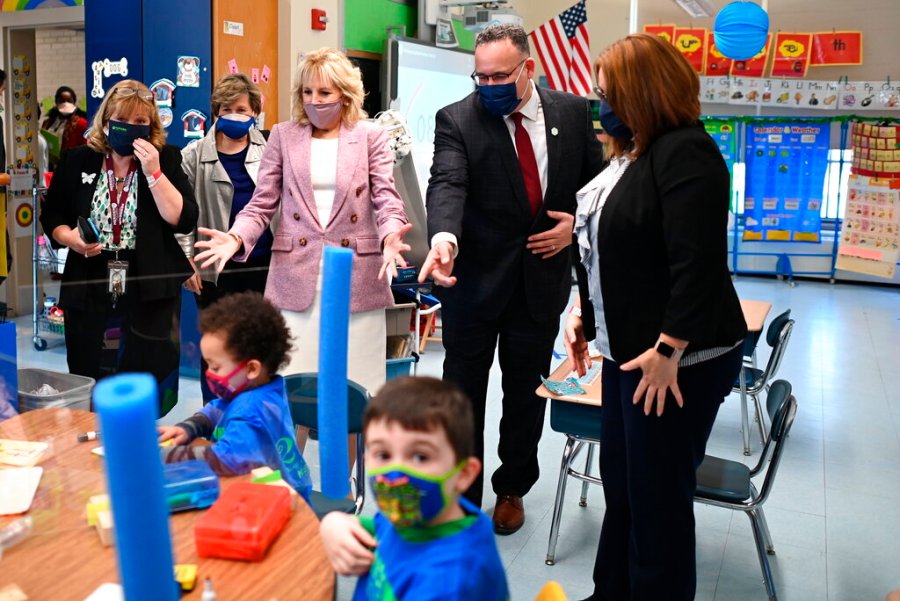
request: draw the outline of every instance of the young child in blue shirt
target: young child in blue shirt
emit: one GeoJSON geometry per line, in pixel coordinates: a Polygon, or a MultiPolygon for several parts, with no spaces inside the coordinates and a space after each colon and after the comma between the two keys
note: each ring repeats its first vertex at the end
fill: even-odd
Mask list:
{"type": "Polygon", "coordinates": [[[482,466],[473,453],[473,421],[471,404],[460,390],[438,379],[407,377],[389,381],[368,406],[364,417],[365,459],[371,487],[380,510],[372,519],[334,512],[325,516],[319,529],[332,566],[341,575],[359,575],[353,599],[375,601],[401,600],[420,601],[452,600],[483,601],[506,601],[509,597],[508,586],[489,518],[460,495],[472,484],[482,466]]]}
{"type": "Polygon", "coordinates": [[[201,312],[200,319],[200,349],[209,367],[205,374],[208,385],[217,397],[188,419],[174,426],[158,428],[160,443],[172,440],[176,446],[160,448],[165,463],[199,459],[205,459],[217,474],[224,476],[241,475],[263,465],[281,471],[282,478],[307,500],[312,486],[309,470],[297,445],[292,421],[286,398],[283,378],[275,373],[286,361],[290,346],[290,335],[282,314],[258,293],[248,292],[226,296],[201,312]],[[213,441],[212,446],[185,446],[199,436],[213,441]]]}

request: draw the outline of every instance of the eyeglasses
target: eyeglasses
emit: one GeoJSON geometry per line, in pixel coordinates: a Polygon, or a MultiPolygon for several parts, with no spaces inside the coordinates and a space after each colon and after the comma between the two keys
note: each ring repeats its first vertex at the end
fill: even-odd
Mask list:
{"type": "Polygon", "coordinates": [[[608,101],[608,98],[606,92],[598,86],[594,86],[593,89],[594,93],[604,102],[608,101]]]}
{"type": "Polygon", "coordinates": [[[482,86],[483,85],[487,85],[492,82],[495,84],[499,84],[506,83],[507,81],[513,74],[527,59],[527,57],[521,61],[514,67],[513,72],[506,73],[502,72],[491,75],[486,75],[473,72],[470,76],[476,85],[482,86]]]}
{"type": "Polygon", "coordinates": [[[141,98],[148,101],[154,98],[153,94],[148,92],[144,92],[136,88],[132,87],[119,87],[112,90],[117,94],[123,97],[128,97],[137,94],[141,98]]]}

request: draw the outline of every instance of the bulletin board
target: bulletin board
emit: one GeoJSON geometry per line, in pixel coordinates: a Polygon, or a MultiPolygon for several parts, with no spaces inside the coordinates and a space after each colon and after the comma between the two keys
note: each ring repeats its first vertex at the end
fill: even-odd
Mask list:
{"type": "Polygon", "coordinates": [[[276,123],[287,118],[287,114],[279,116],[278,97],[278,44],[273,42],[278,41],[278,0],[253,0],[252,10],[248,10],[246,0],[213,0],[213,29],[214,81],[233,72],[245,73],[259,86],[263,97],[263,117],[260,121],[260,128],[269,129],[276,123]]]}

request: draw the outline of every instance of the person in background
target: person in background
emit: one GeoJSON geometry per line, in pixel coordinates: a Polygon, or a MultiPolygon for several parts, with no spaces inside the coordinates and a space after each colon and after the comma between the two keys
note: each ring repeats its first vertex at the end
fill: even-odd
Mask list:
{"type": "MultiPolygon", "coordinates": [[[[46,118],[40,127],[58,137],[60,142],[60,154],[66,150],[86,144],[85,133],[88,126],[85,112],[77,107],[77,97],[75,91],[67,86],[62,86],[57,89],[54,98],[54,106],[49,110],[46,118]]],[[[58,156],[51,156],[50,168],[52,172],[59,160],[58,156]]]]}
{"type": "MultiPolygon", "coordinates": [[[[446,351],[442,377],[460,386],[474,405],[476,457],[484,457],[484,422],[489,373],[497,353],[502,373],[503,405],[498,452],[501,464],[491,477],[496,499],[493,518],[496,533],[513,534],[525,523],[524,497],[539,478],[538,450],[547,402],[534,393],[542,375],[548,374],[560,317],[571,292],[571,248],[575,191],[602,169],[603,152],[594,134],[588,100],[574,95],[537,87],[532,80],[537,62],[530,56],[528,36],[520,26],[503,25],[486,28],[476,37],[474,80],[477,86],[473,94],[440,110],[436,115],[434,159],[427,194],[427,215],[431,249],[419,277],[421,282],[430,274],[441,288],[434,292],[442,302],[443,340],[446,351]]],[[[481,505],[483,482],[478,477],[466,496],[477,505],[481,505]]]]}
{"type": "Polygon", "coordinates": [[[281,310],[295,339],[301,344],[291,354],[285,373],[318,372],[318,348],[323,251],[327,245],[354,250],[350,307],[348,377],[368,390],[378,390],[386,378],[386,335],[385,308],[394,302],[384,273],[396,274],[396,264],[406,265],[400,253],[409,250],[402,237],[410,228],[393,179],[393,158],[384,128],[365,120],[362,104],[364,93],[360,72],[343,53],[328,47],[304,54],[299,66],[293,94],[293,121],[275,124],[261,161],[255,194],[228,230],[199,228],[198,234],[209,237],[194,244],[200,251],[194,259],[203,269],[214,265],[220,273],[230,260],[247,262],[256,247],[265,240],[273,221],[278,217],[265,296],[281,310]]]}
{"type": "Polygon", "coordinates": [[[581,261],[575,267],[582,272],[579,300],[567,319],[564,342],[574,369],[582,375],[590,363],[586,340],[594,337],[603,359],[600,469],[606,508],[593,575],[595,600],[694,599],[696,587],[695,531],[693,510],[696,476],[720,405],[730,392],[741,366],[746,324],[727,267],[727,219],[730,181],[728,169],[716,145],[700,123],[699,76],[677,49],[655,35],[633,34],[607,47],[595,62],[596,91],[601,100],[600,120],[609,136],[610,165],[578,193],[575,230],[581,261]],[[592,316],[595,332],[587,332],[582,317],[592,316]]]}
{"type": "Polygon", "coordinates": [[[248,291],[227,295],[203,310],[200,317],[201,349],[207,365],[204,375],[216,398],[191,417],[175,426],[159,427],[159,442],[173,441],[175,446],[160,448],[163,461],[169,463],[198,459],[207,461],[215,472],[222,476],[242,475],[264,465],[280,471],[284,479],[308,502],[312,484],[309,469],[296,443],[290,411],[287,405],[284,379],[276,373],[286,361],[290,345],[290,334],[281,313],[257,292],[248,291]],[[213,441],[212,446],[185,446],[198,437],[213,441]]]}
{"type": "MultiPolygon", "coordinates": [[[[179,356],[171,335],[183,284],[193,270],[173,234],[190,232],[196,227],[198,208],[191,187],[181,166],[181,150],[165,143],[165,135],[152,94],[143,83],[127,78],[109,89],[95,116],[87,144],[63,153],[48,190],[40,218],[41,225],[56,243],[70,248],[63,276],[58,306],[64,310],[65,337],[69,372],[100,379],[104,334],[111,320],[122,320],[124,350],[118,354],[115,372],[152,372],[160,386],[160,395],[165,395],[163,383],[177,373],[179,356]],[[89,217],[96,227],[96,239],[81,237],[89,217]]],[[[160,396],[160,415],[167,413],[178,399],[160,396]]]]}
{"type": "MultiPolygon", "coordinates": [[[[211,98],[212,114],[216,116],[216,121],[203,138],[192,143],[182,151],[182,166],[194,191],[199,207],[198,227],[226,231],[232,226],[238,214],[250,201],[254,193],[266,140],[255,124],[261,109],[261,94],[258,87],[243,73],[224,76],[214,87],[211,98]]],[[[213,268],[198,270],[185,282],[185,287],[196,295],[198,306],[201,310],[228,294],[246,291],[264,293],[270,263],[273,238],[271,230],[266,229],[245,262],[228,261],[221,273],[213,268]]],[[[193,260],[197,231],[178,237],[185,254],[193,260]]],[[[200,378],[204,403],[214,398],[204,378],[200,378]]],[[[201,359],[201,372],[206,372],[206,361],[201,359]]]]}
{"type": "Polygon", "coordinates": [[[363,425],[369,481],[380,511],[372,518],[333,512],[324,517],[319,531],[327,554],[337,574],[359,576],[353,601],[401,599],[504,601],[509,598],[508,584],[488,517],[461,495],[469,487],[482,467],[479,459],[473,456],[473,419],[470,403],[458,388],[434,378],[401,377],[388,382],[366,408],[363,425]]]}

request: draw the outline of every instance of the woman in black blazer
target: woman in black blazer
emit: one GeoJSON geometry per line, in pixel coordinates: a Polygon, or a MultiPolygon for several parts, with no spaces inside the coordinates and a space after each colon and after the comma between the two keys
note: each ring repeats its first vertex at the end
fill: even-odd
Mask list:
{"type": "MultiPolygon", "coordinates": [[[[165,144],[165,135],[153,97],[145,85],[135,80],[123,80],[111,88],[94,117],[87,144],[63,153],[41,210],[41,224],[57,243],[70,249],[64,271],[59,304],[63,310],[68,364],[71,373],[101,378],[101,351],[106,327],[120,319],[124,349],[119,352],[116,371],[151,372],[160,384],[174,372],[177,378],[178,354],[171,335],[182,283],[194,272],[173,234],[193,231],[199,211],[191,187],[181,167],[181,153],[176,147],[165,144]]],[[[160,405],[163,415],[174,405],[175,398],[160,405]]]]}
{"type": "Polygon", "coordinates": [[[729,175],[720,151],[699,122],[699,78],[678,50],[655,35],[635,34],[613,44],[596,61],[601,124],[612,137],[610,165],[579,192],[575,228],[581,260],[580,299],[567,320],[566,345],[579,373],[588,362],[586,339],[594,337],[603,357],[601,466],[606,510],[594,572],[595,591],[591,599],[693,599],[696,586],[693,498],[698,468],[721,401],[729,394],[740,367],[746,325],[727,268],[726,228],[729,199],[729,175]],[[580,312],[592,312],[596,332],[587,332],[580,312]]]}

